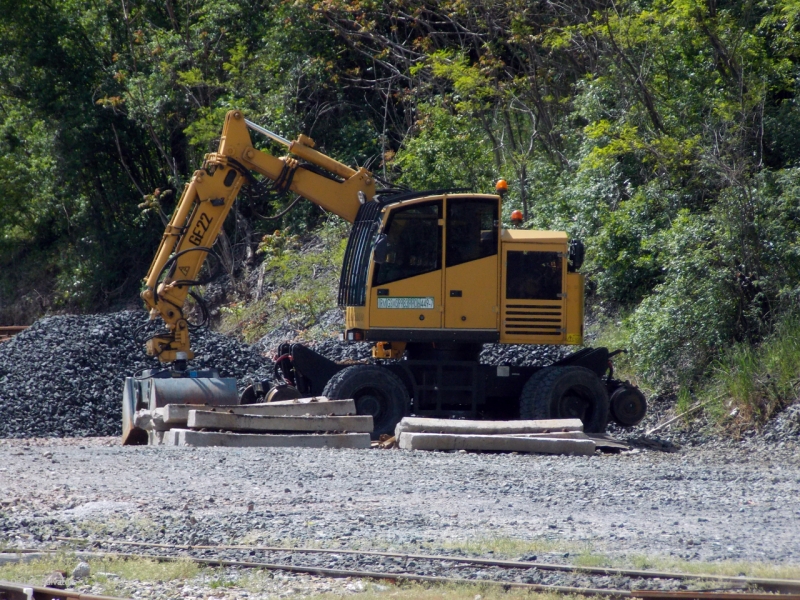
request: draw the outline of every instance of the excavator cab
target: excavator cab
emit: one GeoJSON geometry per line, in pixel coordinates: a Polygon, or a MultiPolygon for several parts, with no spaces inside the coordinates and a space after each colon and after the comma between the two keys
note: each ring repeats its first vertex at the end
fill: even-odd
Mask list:
{"type": "Polygon", "coordinates": [[[447,194],[436,196],[423,194],[416,198],[385,199],[379,210],[366,204],[361,211],[374,213],[372,222],[358,220],[349,244],[340,287],[340,303],[347,309],[346,339],[382,342],[457,343],[488,343],[581,344],[583,339],[583,276],[578,273],[569,248],[577,246],[562,232],[501,229],[499,217],[501,197],[493,195],[447,194]],[[372,243],[366,243],[357,228],[371,231],[372,243]]]}

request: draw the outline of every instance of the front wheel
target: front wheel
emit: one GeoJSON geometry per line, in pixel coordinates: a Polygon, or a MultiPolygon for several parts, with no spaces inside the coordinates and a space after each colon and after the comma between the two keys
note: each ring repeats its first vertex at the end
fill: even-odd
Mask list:
{"type": "Polygon", "coordinates": [[[354,365],[341,370],[329,380],[322,393],[330,399],[354,399],[357,415],[372,415],[374,425],[372,439],[377,439],[383,434],[393,435],[395,427],[405,414],[410,402],[408,391],[400,378],[386,368],[368,365],[354,365]]]}
{"type": "Polygon", "coordinates": [[[583,367],[567,366],[569,367],[547,367],[535,373],[524,386],[520,398],[520,415],[522,419],[555,419],[578,418],[583,422],[585,433],[599,433],[605,431],[609,417],[609,395],[599,377],[592,371],[583,367]]]}

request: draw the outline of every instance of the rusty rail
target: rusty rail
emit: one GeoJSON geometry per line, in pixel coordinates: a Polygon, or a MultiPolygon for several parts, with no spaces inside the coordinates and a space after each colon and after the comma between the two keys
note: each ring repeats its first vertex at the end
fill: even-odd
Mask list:
{"type": "Polygon", "coordinates": [[[125,599],[81,593],[73,590],[64,590],[3,581],[0,581],[0,599],[5,600],[54,600],[58,599],[69,600],[123,600],[125,599]]]}
{"type": "MultiPolygon", "coordinates": [[[[646,579],[700,580],[722,584],[758,587],[766,591],[781,593],[781,600],[793,595],[800,600],[800,580],[705,574],[694,574],[675,572],[602,567],[588,567],[576,565],[494,559],[447,555],[434,555],[360,550],[242,545],[188,545],[103,539],[94,540],[64,536],[54,536],[56,540],[83,544],[116,545],[181,550],[237,550],[273,552],[287,552],[304,554],[329,554],[375,556],[434,561],[445,561],[457,563],[523,569],[536,569],[545,571],[574,572],[592,575],[617,576],[646,579]]],[[[737,600],[746,600],[740,593],[737,600]]],[[[674,596],[676,600],[683,596],[674,596]]]]}
{"type": "MultiPolygon", "coordinates": [[[[80,552],[81,558],[103,558],[114,557],[126,559],[145,559],[160,562],[172,562],[184,560],[207,566],[249,568],[308,574],[333,578],[346,577],[403,582],[478,585],[495,585],[508,589],[512,588],[544,593],[566,594],[619,599],[668,600],[800,600],[800,593],[754,593],[746,591],[721,592],[717,591],[673,591],[577,587],[527,583],[504,580],[478,579],[423,575],[411,573],[382,572],[345,569],[296,564],[281,564],[252,561],[243,561],[187,556],[168,556],[149,554],[102,552],[80,552]]],[[[697,576],[680,574],[680,577],[687,579],[701,579],[697,576]]],[[[777,580],[782,582],[797,585],[797,581],[777,580]]],[[[458,560],[453,557],[441,557],[448,560],[458,560]]],[[[42,551],[49,554],[55,551],[42,551]]]]}
{"type": "Polygon", "coordinates": [[[696,591],[670,591],[648,590],[633,590],[630,592],[633,597],[645,600],[796,600],[800,599],[800,594],[779,594],[736,592],[696,591]]]}
{"type": "Polygon", "coordinates": [[[784,594],[688,591],[678,592],[610,589],[536,584],[499,580],[461,578],[423,575],[404,573],[394,573],[341,569],[314,566],[278,564],[271,563],[190,557],[167,557],[158,555],[97,553],[102,556],[114,555],[129,558],[142,558],[162,562],[173,562],[187,559],[195,563],[209,566],[251,568],[301,573],[338,578],[346,577],[403,582],[408,581],[428,583],[475,585],[495,585],[505,588],[523,589],[532,592],[590,596],[610,598],[643,598],[650,600],[800,600],[800,594],[784,594]]]}
{"type": "Polygon", "coordinates": [[[14,336],[28,328],[28,326],[0,326],[0,342],[7,341],[11,339],[14,336]]]}

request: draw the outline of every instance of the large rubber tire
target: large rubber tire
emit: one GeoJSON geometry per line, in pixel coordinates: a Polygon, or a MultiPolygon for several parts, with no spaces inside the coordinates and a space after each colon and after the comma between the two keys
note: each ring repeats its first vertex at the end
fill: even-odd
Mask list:
{"type": "Polygon", "coordinates": [[[401,379],[386,368],[368,365],[353,365],[339,372],[330,379],[323,390],[323,395],[331,399],[354,399],[357,415],[372,415],[374,424],[372,439],[377,439],[383,434],[393,435],[395,427],[406,413],[410,405],[410,398],[407,390],[401,379]]]}
{"type": "Polygon", "coordinates": [[[578,418],[583,422],[585,433],[600,433],[605,431],[609,418],[609,399],[607,391],[599,377],[592,371],[583,367],[547,367],[535,373],[524,386],[520,398],[520,415],[522,419],[545,419],[578,418]]]}

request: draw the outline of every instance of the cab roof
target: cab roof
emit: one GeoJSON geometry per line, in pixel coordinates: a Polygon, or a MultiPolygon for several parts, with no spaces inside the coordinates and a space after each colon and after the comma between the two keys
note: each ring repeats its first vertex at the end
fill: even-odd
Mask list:
{"type": "Polygon", "coordinates": [[[568,239],[567,233],[563,231],[537,230],[513,229],[501,229],[501,241],[506,242],[549,243],[567,243],[568,239]]]}
{"type": "Polygon", "coordinates": [[[385,206],[392,206],[398,204],[404,204],[421,203],[434,200],[439,200],[445,197],[452,199],[472,199],[476,198],[483,199],[500,199],[496,194],[466,193],[460,191],[454,192],[450,192],[443,190],[439,191],[415,192],[407,194],[383,197],[379,201],[385,206]]]}

